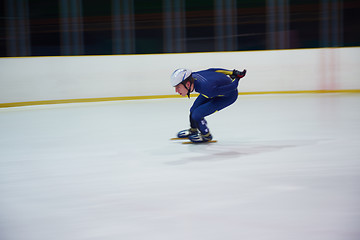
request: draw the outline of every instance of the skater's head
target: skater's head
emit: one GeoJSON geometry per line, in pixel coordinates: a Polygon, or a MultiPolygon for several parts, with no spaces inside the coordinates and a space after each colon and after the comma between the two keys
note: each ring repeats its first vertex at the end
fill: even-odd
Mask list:
{"type": "Polygon", "coordinates": [[[186,96],[190,97],[190,93],[194,90],[194,80],[192,76],[192,71],[188,69],[185,69],[181,68],[183,69],[178,69],[174,71],[172,75],[170,80],[173,87],[175,87],[175,91],[181,95],[182,96],[186,96]]]}
{"type": "Polygon", "coordinates": [[[186,81],[181,83],[176,86],[175,87],[175,91],[181,95],[182,96],[186,96],[190,97],[190,93],[192,92],[194,88],[193,83],[190,82],[192,81],[186,81]]]}

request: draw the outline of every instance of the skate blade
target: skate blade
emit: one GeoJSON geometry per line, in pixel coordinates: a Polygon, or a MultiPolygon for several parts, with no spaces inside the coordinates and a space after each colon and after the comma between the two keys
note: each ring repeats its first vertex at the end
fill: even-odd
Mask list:
{"type": "Polygon", "coordinates": [[[182,144],[204,144],[211,143],[215,143],[218,141],[216,140],[209,140],[211,141],[203,142],[195,142],[197,143],[190,141],[182,142],[182,144]]]}
{"type": "Polygon", "coordinates": [[[177,138],[170,138],[170,140],[188,140],[188,138],[179,138],[175,137],[177,138]]]}

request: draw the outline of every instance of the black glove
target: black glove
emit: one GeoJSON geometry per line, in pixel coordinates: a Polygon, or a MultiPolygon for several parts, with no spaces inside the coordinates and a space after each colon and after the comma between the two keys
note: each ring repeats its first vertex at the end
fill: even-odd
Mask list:
{"type": "Polygon", "coordinates": [[[229,76],[233,79],[239,79],[243,78],[246,74],[246,70],[245,68],[242,72],[235,69],[234,69],[232,74],[229,76]]]}

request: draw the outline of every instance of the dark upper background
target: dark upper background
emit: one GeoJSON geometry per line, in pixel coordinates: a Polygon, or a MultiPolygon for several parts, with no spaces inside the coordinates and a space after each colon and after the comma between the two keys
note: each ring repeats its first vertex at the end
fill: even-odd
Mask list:
{"type": "Polygon", "coordinates": [[[237,51],[250,50],[359,46],[360,42],[360,1],[356,0],[242,0],[95,0],[0,0],[0,57],[17,56],[95,55],[164,53],[189,52],[237,51]]]}

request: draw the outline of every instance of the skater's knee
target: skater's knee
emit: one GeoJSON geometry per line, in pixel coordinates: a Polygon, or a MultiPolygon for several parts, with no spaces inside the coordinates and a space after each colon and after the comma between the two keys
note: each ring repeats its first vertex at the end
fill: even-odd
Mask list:
{"type": "Polygon", "coordinates": [[[196,121],[199,121],[205,117],[197,111],[195,111],[191,113],[191,118],[196,121]]]}

